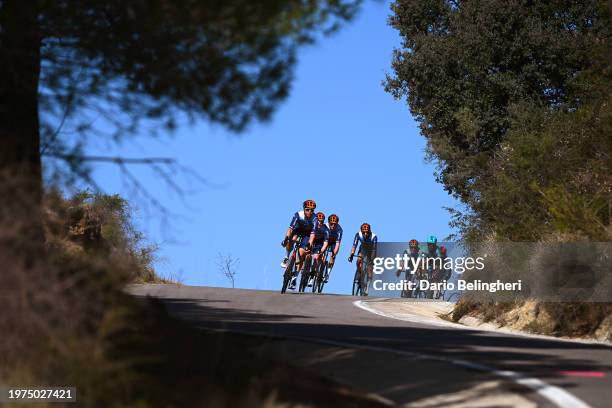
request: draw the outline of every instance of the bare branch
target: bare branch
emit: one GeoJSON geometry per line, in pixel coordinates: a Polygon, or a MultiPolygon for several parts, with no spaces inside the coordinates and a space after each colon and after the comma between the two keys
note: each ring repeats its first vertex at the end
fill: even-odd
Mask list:
{"type": "Polygon", "coordinates": [[[219,270],[230,282],[233,289],[235,286],[235,281],[237,274],[237,269],[240,262],[240,258],[235,258],[230,254],[224,255],[219,253],[216,260],[216,264],[219,270]]]}
{"type": "Polygon", "coordinates": [[[151,165],[160,163],[165,164],[175,164],[176,160],[172,158],[127,158],[115,156],[91,156],[71,154],[66,154],[54,152],[44,154],[47,156],[53,157],[69,161],[86,161],[109,162],[120,165],[129,164],[146,164],[151,165]]]}

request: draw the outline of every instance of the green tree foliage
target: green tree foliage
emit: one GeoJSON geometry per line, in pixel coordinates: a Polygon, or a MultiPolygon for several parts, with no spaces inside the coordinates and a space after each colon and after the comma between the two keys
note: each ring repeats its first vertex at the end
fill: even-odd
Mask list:
{"type": "Polygon", "coordinates": [[[467,240],[476,240],[492,234],[502,239],[520,240],[537,239],[546,234],[559,232],[582,235],[594,239],[610,239],[611,178],[611,74],[608,62],[612,59],[610,39],[611,9],[609,2],[599,1],[577,2],[536,2],[491,0],[474,2],[433,0],[429,1],[398,0],[393,4],[390,24],[399,31],[403,39],[402,48],[395,51],[393,62],[394,75],[388,76],[385,84],[386,90],[396,97],[406,99],[428,142],[428,155],[439,164],[438,179],[448,191],[465,204],[467,213],[455,212],[455,224],[467,240]]]}
{"type": "Polygon", "coordinates": [[[145,282],[161,280],[155,273],[153,264],[156,258],[157,245],[147,244],[143,233],[135,228],[132,221],[134,212],[127,201],[118,195],[108,195],[86,191],[82,191],[65,200],[58,191],[47,194],[45,199],[47,247],[58,256],[79,257],[100,262],[115,270],[119,275],[121,271],[127,280],[145,282]]]}
{"type": "Polygon", "coordinates": [[[351,18],[357,10],[360,0],[265,0],[261,1],[235,0],[221,1],[177,0],[125,1],[114,0],[58,1],[37,0],[33,1],[0,0],[0,172],[23,175],[31,193],[30,200],[38,202],[41,196],[41,152],[75,161],[82,149],[83,137],[101,131],[95,125],[103,122],[108,136],[109,124],[114,125],[112,135],[117,138],[138,128],[139,122],[145,119],[161,120],[172,129],[179,114],[206,119],[240,132],[252,121],[269,119],[277,104],[288,96],[297,48],[316,39],[320,34],[333,32],[341,23],[351,18]],[[69,122],[73,124],[69,131],[81,136],[79,143],[62,135],[61,128],[69,122]]]}

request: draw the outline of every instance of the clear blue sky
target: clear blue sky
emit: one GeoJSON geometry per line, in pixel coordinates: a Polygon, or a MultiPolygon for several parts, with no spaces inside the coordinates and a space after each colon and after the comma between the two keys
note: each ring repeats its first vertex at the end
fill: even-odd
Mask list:
{"type": "MultiPolygon", "coordinates": [[[[316,200],[320,211],[338,214],[346,235],[327,292],[349,293],[354,266],[346,261],[353,236],[362,222],[369,222],[382,241],[406,241],[412,238],[423,240],[432,233],[442,238],[449,234],[449,215],[442,207],[457,204],[433,178],[434,166],[424,162],[425,142],[404,101],[396,101],[384,91],[381,82],[389,71],[392,51],[399,43],[399,35],[386,24],[390,4],[367,2],[356,20],[335,35],[301,51],[290,96],[268,124],[258,124],[239,136],[203,122],[180,127],[174,134],[161,140],[153,140],[143,135],[111,151],[104,145],[89,147],[90,154],[120,154],[126,157],[172,157],[214,182],[226,185],[222,188],[199,187],[197,192],[186,197],[187,206],[172,194],[164,183],[145,168],[133,168],[149,191],[180,218],[171,221],[172,242],[157,213],[139,209],[136,222],[150,240],[161,245],[160,255],[164,260],[156,265],[162,274],[180,273],[184,283],[195,285],[228,286],[228,282],[217,270],[215,259],[218,253],[231,254],[240,259],[236,286],[244,288],[275,289],[280,287],[282,270],[279,265],[284,253],[280,244],[292,215],[308,197],[316,200]]],[[[119,193],[130,198],[117,168],[112,165],[99,164],[93,173],[94,178],[107,193],[119,193]]],[[[176,180],[186,186],[187,181],[179,176],[176,180]]]]}

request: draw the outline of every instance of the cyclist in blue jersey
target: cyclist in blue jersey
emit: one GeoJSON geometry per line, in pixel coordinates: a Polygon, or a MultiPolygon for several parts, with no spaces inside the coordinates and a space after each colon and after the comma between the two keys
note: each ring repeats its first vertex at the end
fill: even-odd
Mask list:
{"type": "Polygon", "coordinates": [[[314,226],[315,217],[313,216],[316,205],[315,200],[307,200],[303,202],[303,210],[295,213],[291,221],[285,237],[281,243],[281,245],[286,249],[286,255],[281,264],[281,267],[286,268],[288,264],[290,254],[295,242],[299,247],[299,257],[301,261],[305,253],[305,248],[308,242],[311,230],[314,226]]]}
{"type": "MultiPolygon", "coordinates": [[[[430,235],[426,241],[427,247],[425,250],[421,252],[421,256],[425,258],[424,271],[426,274],[426,279],[430,282],[434,282],[434,272],[440,264],[440,253],[439,249],[437,245],[437,241],[438,241],[436,236],[430,235]]],[[[426,298],[433,298],[434,290],[426,290],[426,298]]]]}
{"type": "MultiPolygon", "coordinates": [[[[310,234],[309,241],[306,249],[312,251],[312,270],[316,271],[322,255],[328,248],[329,230],[325,222],[325,214],[321,212],[318,212],[316,218],[315,224],[310,234]]],[[[312,286],[313,280],[313,275],[312,273],[309,279],[308,286],[312,286]]]]}
{"type": "Polygon", "coordinates": [[[362,257],[368,255],[370,261],[367,269],[368,275],[368,281],[371,281],[373,272],[373,261],[376,257],[377,245],[377,237],[371,230],[371,226],[367,223],[363,223],[360,227],[360,231],[356,233],[350,255],[348,261],[352,263],[352,261],[358,245],[359,245],[358,254],[361,255],[358,259],[357,264],[357,270],[361,269],[362,257]]]}
{"type": "Polygon", "coordinates": [[[342,228],[339,224],[339,217],[335,214],[331,214],[328,218],[328,224],[329,233],[328,246],[330,253],[330,257],[328,263],[328,270],[326,275],[324,278],[324,283],[328,283],[329,276],[334,265],[336,256],[338,254],[342,238],[343,232],[342,228]]]}

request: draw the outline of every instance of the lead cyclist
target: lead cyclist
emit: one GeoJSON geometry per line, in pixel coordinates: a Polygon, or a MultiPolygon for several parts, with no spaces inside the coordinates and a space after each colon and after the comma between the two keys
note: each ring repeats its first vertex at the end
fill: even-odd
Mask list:
{"type": "MultiPolygon", "coordinates": [[[[287,268],[289,261],[289,256],[293,248],[294,242],[298,247],[299,256],[296,262],[296,269],[301,271],[304,265],[303,261],[307,253],[306,247],[308,243],[311,230],[314,226],[315,217],[314,216],[314,210],[316,207],[316,202],[313,200],[305,200],[303,203],[303,210],[295,213],[290,223],[290,225],[282,242],[281,245],[286,250],[286,255],[281,264],[281,268],[287,268]]],[[[289,288],[294,290],[297,277],[293,275],[289,288]]]]}

